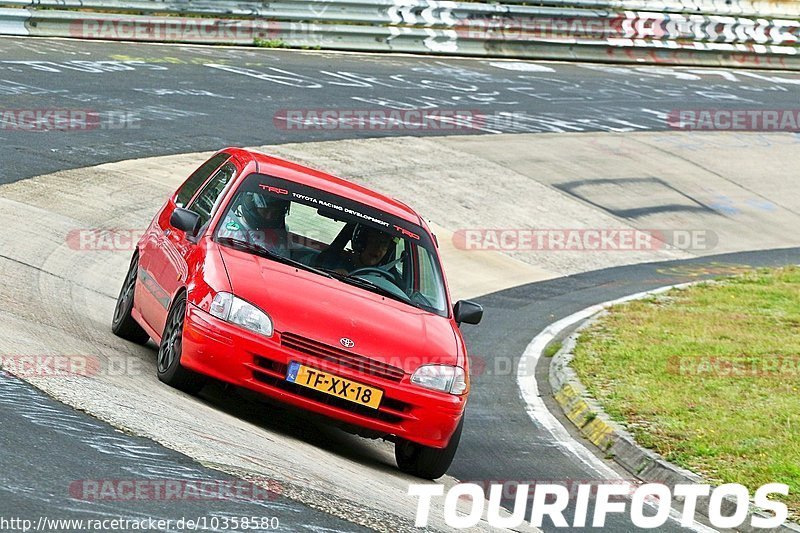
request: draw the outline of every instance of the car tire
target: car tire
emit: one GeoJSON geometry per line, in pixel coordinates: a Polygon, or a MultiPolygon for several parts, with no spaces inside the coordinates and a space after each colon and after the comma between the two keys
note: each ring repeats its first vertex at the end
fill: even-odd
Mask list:
{"type": "Polygon", "coordinates": [[[434,480],[444,475],[452,462],[459,444],[464,421],[462,417],[447,446],[440,449],[426,446],[402,439],[395,444],[395,456],[398,467],[402,472],[424,479],[434,480]]]}
{"type": "Polygon", "coordinates": [[[200,391],[206,383],[205,378],[183,367],[180,362],[182,353],[183,335],[187,302],[185,292],[176,298],[171,307],[167,319],[159,348],[157,359],[157,373],[159,380],[166,384],[190,394],[194,394],[200,391]]]}
{"type": "Polygon", "coordinates": [[[137,344],[142,345],[146,344],[150,338],[147,332],[136,322],[132,316],[132,311],[134,304],[134,298],[135,286],[138,273],[138,254],[134,254],[118,297],[112,321],[112,331],[116,336],[137,344]]]}

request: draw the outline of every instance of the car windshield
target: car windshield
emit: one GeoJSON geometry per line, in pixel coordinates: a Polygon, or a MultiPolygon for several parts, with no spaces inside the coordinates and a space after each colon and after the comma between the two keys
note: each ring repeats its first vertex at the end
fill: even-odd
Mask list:
{"type": "Polygon", "coordinates": [[[332,277],[340,281],[446,317],[448,313],[443,279],[433,243],[427,232],[417,225],[371,207],[328,192],[281,179],[259,174],[250,174],[234,193],[215,232],[215,240],[222,245],[300,267],[317,274],[332,277]]]}

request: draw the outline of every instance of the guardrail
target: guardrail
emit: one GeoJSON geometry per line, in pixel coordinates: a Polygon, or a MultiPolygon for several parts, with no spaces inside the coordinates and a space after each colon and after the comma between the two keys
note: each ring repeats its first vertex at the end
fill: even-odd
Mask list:
{"type": "Polygon", "coordinates": [[[564,7],[565,6],[600,9],[629,10],[668,13],[704,14],[781,18],[795,18],[800,17],[800,2],[785,2],[765,0],[673,0],[500,0],[500,4],[534,4],[544,6],[564,7]]]}
{"type": "MultiPolygon", "coordinates": [[[[764,0],[531,0],[501,0],[491,4],[491,8],[523,4],[564,9],[572,8],[623,11],[643,11],[669,14],[674,13],[777,18],[800,18],[800,2],[784,2],[764,0]]],[[[40,8],[82,9],[189,14],[262,16],[280,11],[283,5],[298,4],[291,1],[269,3],[253,0],[236,1],[224,0],[115,0],[6,0],[0,2],[4,6],[40,8]]],[[[406,1],[394,2],[311,0],[301,2],[321,9],[341,9],[347,6],[361,6],[371,10],[387,3],[400,5],[404,8],[416,4],[424,8],[425,4],[444,4],[456,2],[432,2],[406,1]]],[[[480,6],[481,4],[467,3],[467,6],[480,6]]]]}
{"type": "Polygon", "coordinates": [[[753,9],[765,3],[777,10],[751,17],[709,12],[720,0],[684,0],[651,2],[644,0],[540,0],[541,5],[491,4],[427,0],[282,0],[275,2],[184,0],[0,0],[0,15],[0,34],[120,40],[247,44],[370,51],[453,54],[474,56],[715,66],[737,66],[800,69],[800,17],[790,18],[791,6],[769,2],[730,1],[729,9],[753,9]],[[623,8],[662,3],[666,12],[632,10],[623,8]]]}

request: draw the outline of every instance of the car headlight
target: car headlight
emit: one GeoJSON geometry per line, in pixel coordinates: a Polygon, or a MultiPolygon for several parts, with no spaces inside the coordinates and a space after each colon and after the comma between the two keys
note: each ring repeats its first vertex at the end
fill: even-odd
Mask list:
{"type": "Polygon", "coordinates": [[[461,395],[467,390],[468,386],[466,375],[463,369],[455,366],[437,365],[426,365],[419,368],[415,371],[411,378],[411,382],[420,386],[431,389],[449,393],[456,395],[461,395]]]}
{"type": "Polygon", "coordinates": [[[263,311],[243,300],[229,293],[221,292],[214,297],[210,307],[210,314],[222,320],[239,325],[247,329],[265,336],[270,337],[273,335],[273,324],[269,316],[263,311]]]}

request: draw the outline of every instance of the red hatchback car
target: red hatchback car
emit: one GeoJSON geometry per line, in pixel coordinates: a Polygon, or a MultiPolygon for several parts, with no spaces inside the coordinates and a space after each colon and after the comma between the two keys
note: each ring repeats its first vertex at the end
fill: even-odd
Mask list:
{"type": "Polygon", "coordinates": [[[432,480],[446,473],[458,446],[469,389],[467,350],[459,329],[460,323],[478,324],[484,310],[477,304],[465,301],[451,304],[434,237],[421,217],[404,204],[347,181],[304,166],[234,147],[218,152],[195,171],[158,212],[137,247],[115,308],[112,329],[118,336],[144,345],[150,337],[159,345],[157,367],[159,380],[187,392],[197,392],[210,377],[247,388],[280,402],[321,414],[356,434],[394,441],[397,464],[402,471],[432,480]]]}

